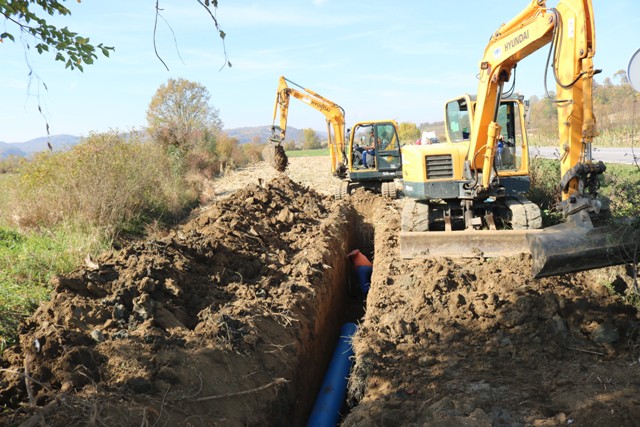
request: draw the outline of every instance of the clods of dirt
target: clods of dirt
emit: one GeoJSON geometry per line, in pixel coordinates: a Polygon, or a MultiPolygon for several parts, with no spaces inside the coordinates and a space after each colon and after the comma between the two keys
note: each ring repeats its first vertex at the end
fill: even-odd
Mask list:
{"type": "Polygon", "coordinates": [[[631,279],[622,268],[612,268],[537,280],[531,277],[531,260],[529,256],[463,261],[448,259],[400,259],[397,242],[399,206],[379,205],[374,216],[376,226],[374,274],[366,308],[366,315],[354,339],[356,359],[349,390],[353,410],[343,422],[345,426],[396,426],[405,425],[436,426],[552,426],[569,425],[592,426],[635,426],[640,418],[640,320],[637,310],[609,292],[606,286],[631,286],[631,279]]]}
{"type": "Polygon", "coordinates": [[[318,388],[328,351],[336,335],[338,318],[331,313],[344,297],[335,287],[345,275],[346,262],[333,254],[347,250],[349,207],[282,176],[267,183],[253,184],[205,208],[186,225],[162,238],[135,243],[116,254],[106,254],[66,276],[55,278],[51,300],[42,304],[21,328],[19,345],[4,352],[0,367],[0,425],[43,421],[47,426],[64,425],[292,425],[301,424],[314,400],[307,389],[318,388]]]}
{"type": "MultiPolygon", "coordinates": [[[[341,423],[346,426],[635,426],[640,418],[640,320],[637,310],[614,293],[632,287],[631,279],[625,268],[610,268],[537,280],[531,278],[531,260],[528,256],[465,261],[449,259],[401,259],[398,251],[399,214],[403,201],[390,202],[359,190],[340,203],[323,194],[334,194],[328,159],[292,158],[287,173],[316,190],[281,176],[265,184],[253,184],[211,205],[187,224],[163,238],[137,243],[114,255],[106,255],[57,280],[51,301],[42,305],[22,328],[19,346],[5,352],[0,367],[0,425],[45,419],[47,425],[303,425],[330,355],[342,317],[344,281],[353,280],[343,255],[356,246],[373,259],[374,273],[364,315],[354,338],[355,362],[349,385],[350,412],[341,423]]],[[[262,179],[269,174],[256,169],[251,174],[262,179]]]]}

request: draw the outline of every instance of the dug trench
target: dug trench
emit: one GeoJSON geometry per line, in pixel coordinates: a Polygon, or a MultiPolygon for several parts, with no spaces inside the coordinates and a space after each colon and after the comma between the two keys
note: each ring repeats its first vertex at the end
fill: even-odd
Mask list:
{"type": "Polygon", "coordinates": [[[363,307],[350,295],[348,283],[352,280],[346,253],[354,245],[372,250],[371,226],[367,226],[352,204],[331,199],[282,175],[265,184],[262,180],[206,207],[185,225],[165,236],[136,243],[115,254],[105,254],[70,274],[54,279],[52,296],[21,327],[18,345],[3,352],[0,370],[0,426],[43,422],[47,425],[303,425],[309,415],[343,322],[356,320],[363,307]],[[368,230],[364,241],[358,230],[368,230]]]}
{"type": "Polygon", "coordinates": [[[446,425],[491,426],[636,425],[640,415],[640,325],[637,310],[610,291],[631,288],[632,279],[624,268],[611,268],[538,280],[532,279],[528,257],[459,261],[450,259],[406,260],[399,257],[397,237],[400,201],[386,201],[369,193],[357,192],[345,201],[335,201],[322,192],[326,184],[313,188],[281,175],[265,184],[251,184],[201,210],[190,222],[162,237],[139,242],[113,255],[104,255],[64,277],[56,278],[53,295],[22,326],[19,345],[4,352],[0,370],[0,425],[38,425],[132,425],[305,425],[342,323],[357,318],[362,307],[349,296],[355,282],[344,254],[355,247],[374,257],[373,281],[353,343],[355,354],[348,395],[351,410],[340,423],[347,426],[446,425]]]}

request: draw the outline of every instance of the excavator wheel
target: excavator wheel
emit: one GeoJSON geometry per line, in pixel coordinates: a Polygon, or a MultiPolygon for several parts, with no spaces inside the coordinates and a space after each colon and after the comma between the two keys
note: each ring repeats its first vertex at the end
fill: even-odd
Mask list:
{"type": "Polygon", "coordinates": [[[347,181],[341,181],[339,186],[336,190],[334,194],[334,199],[337,200],[342,200],[346,198],[350,193],[349,182],[347,181]]]}
{"type": "Polygon", "coordinates": [[[428,231],[429,227],[429,205],[417,202],[414,200],[410,199],[405,201],[404,207],[402,211],[401,220],[401,230],[411,232],[421,232],[428,231]]]}
{"type": "Polygon", "coordinates": [[[525,198],[520,196],[510,196],[504,201],[511,214],[510,222],[512,230],[517,230],[538,229],[542,228],[542,216],[540,208],[537,205],[525,198]]]}
{"type": "Polygon", "coordinates": [[[397,198],[397,192],[395,182],[391,181],[393,182],[382,182],[381,185],[381,193],[384,198],[393,200],[397,198]]]}

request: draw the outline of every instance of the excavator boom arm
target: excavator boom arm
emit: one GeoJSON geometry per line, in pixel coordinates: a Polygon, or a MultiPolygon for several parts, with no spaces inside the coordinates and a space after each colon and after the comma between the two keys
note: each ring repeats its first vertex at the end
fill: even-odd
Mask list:
{"type": "Polygon", "coordinates": [[[345,113],[342,107],[313,91],[311,89],[305,88],[281,76],[279,82],[274,110],[273,123],[273,137],[281,142],[285,140],[290,99],[293,97],[321,112],[326,118],[327,124],[332,170],[334,174],[340,169],[340,163],[345,166],[347,163],[345,140],[345,113]],[[277,133],[275,125],[279,115],[279,134],[277,133]]]}
{"type": "MultiPolygon", "coordinates": [[[[546,0],[533,0],[524,10],[509,22],[501,26],[491,38],[480,65],[480,80],[470,146],[467,158],[471,160],[471,169],[482,171],[482,188],[488,188],[491,184],[495,148],[500,129],[496,122],[497,108],[504,86],[520,61],[546,45],[552,42],[552,71],[557,83],[557,100],[560,143],[562,155],[562,173],[563,177],[576,164],[590,159],[590,145],[595,132],[595,120],[592,109],[593,67],[593,56],[595,52],[595,31],[591,0],[561,0],[555,8],[546,8],[546,0]]],[[[577,180],[573,180],[563,198],[577,190],[577,180]]]]}

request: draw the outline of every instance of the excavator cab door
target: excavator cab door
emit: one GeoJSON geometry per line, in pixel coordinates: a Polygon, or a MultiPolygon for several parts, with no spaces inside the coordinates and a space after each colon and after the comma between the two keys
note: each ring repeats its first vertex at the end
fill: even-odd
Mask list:
{"type": "Polygon", "coordinates": [[[400,145],[396,129],[393,123],[376,123],[374,127],[375,140],[376,163],[378,171],[383,172],[395,172],[401,170],[401,164],[400,145]]]}
{"type": "Polygon", "coordinates": [[[523,104],[514,99],[508,99],[502,101],[498,109],[497,121],[501,128],[501,132],[495,153],[495,157],[494,164],[498,172],[509,172],[513,174],[528,173],[528,164],[523,162],[523,158],[529,158],[523,156],[523,151],[527,149],[526,135],[523,131],[523,121],[525,118],[523,104]]]}

